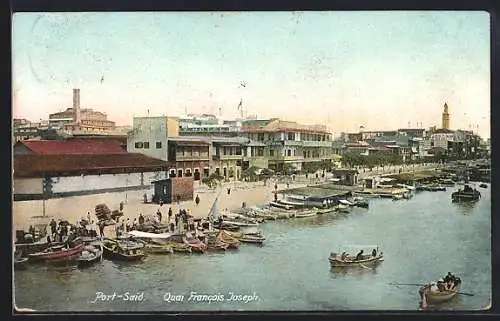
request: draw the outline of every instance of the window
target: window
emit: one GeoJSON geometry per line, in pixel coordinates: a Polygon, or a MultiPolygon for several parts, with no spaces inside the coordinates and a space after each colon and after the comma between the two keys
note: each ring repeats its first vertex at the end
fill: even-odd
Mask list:
{"type": "Polygon", "coordinates": [[[156,142],[156,147],[157,149],[161,149],[162,147],[162,143],[160,142],[156,142]]]}
{"type": "Polygon", "coordinates": [[[149,142],[143,142],[143,148],[148,149],[149,149],[149,142]]]}
{"type": "Polygon", "coordinates": [[[235,154],[238,155],[242,155],[242,151],[241,147],[236,147],[236,151],[235,154]]]}
{"type": "Polygon", "coordinates": [[[260,132],[258,135],[258,139],[256,140],[260,141],[264,141],[264,134],[262,133],[261,135],[260,132]]]}
{"type": "Polygon", "coordinates": [[[274,151],[272,148],[269,152],[270,157],[274,157],[274,151]]]}
{"type": "Polygon", "coordinates": [[[288,133],[287,136],[288,134],[287,140],[295,140],[295,134],[293,133],[288,133]]]}
{"type": "Polygon", "coordinates": [[[143,148],[143,143],[141,142],[136,142],[135,144],[135,148],[138,149],[143,148]]]}
{"type": "Polygon", "coordinates": [[[291,149],[287,150],[287,156],[291,156],[291,150],[289,150],[291,149]]]}
{"type": "Polygon", "coordinates": [[[258,151],[258,156],[264,156],[264,149],[263,148],[259,148],[258,151]]]}

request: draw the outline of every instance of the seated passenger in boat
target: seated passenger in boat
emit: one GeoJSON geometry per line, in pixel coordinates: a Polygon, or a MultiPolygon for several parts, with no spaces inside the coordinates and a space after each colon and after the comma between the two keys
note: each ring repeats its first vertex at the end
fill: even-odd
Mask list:
{"type": "Polygon", "coordinates": [[[374,249],[372,251],[372,257],[376,257],[377,255],[377,251],[378,250],[374,249]]]}
{"type": "Polygon", "coordinates": [[[344,251],[341,255],[341,261],[346,261],[347,257],[347,253],[345,252],[344,251]]]}
{"type": "Polygon", "coordinates": [[[359,261],[359,260],[363,260],[363,255],[364,251],[362,249],[356,256],[356,260],[359,261]]]}
{"type": "Polygon", "coordinates": [[[436,292],[440,291],[436,282],[433,282],[432,284],[431,282],[430,291],[435,292],[436,292]]]}

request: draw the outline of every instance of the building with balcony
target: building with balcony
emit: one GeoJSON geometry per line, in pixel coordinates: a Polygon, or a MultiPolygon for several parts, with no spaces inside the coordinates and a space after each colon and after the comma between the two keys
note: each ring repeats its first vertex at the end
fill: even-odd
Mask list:
{"type": "Polygon", "coordinates": [[[267,147],[255,146],[255,150],[260,157],[267,157],[268,161],[268,168],[275,170],[281,170],[285,164],[289,164],[297,170],[301,170],[306,163],[316,162],[320,162],[324,160],[331,160],[332,154],[331,134],[327,131],[325,126],[315,125],[310,126],[306,125],[302,125],[295,122],[284,121],[277,118],[266,120],[245,120],[242,124],[241,134],[251,140],[262,143],[267,147]]]}

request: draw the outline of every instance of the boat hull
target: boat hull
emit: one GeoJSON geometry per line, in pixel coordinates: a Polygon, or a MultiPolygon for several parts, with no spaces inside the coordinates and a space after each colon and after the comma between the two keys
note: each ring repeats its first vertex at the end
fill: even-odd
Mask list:
{"type": "Polygon", "coordinates": [[[425,295],[425,299],[428,304],[438,304],[451,301],[453,299],[457,296],[460,291],[460,285],[456,286],[453,290],[449,291],[436,292],[428,290],[423,290],[425,289],[421,287],[419,291],[420,295],[422,299],[424,294],[425,295]]]}
{"type": "Polygon", "coordinates": [[[55,261],[67,259],[71,259],[75,258],[79,256],[83,250],[84,245],[83,243],[69,249],[62,249],[58,251],[44,253],[42,252],[30,254],[29,257],[30,259],[38,261],[55,261]]]}
{"type": "Polygon", "coordinates": [[[374,267],[376,266],[383,261],[383,255],[379,255],[375,257],[370,257],[370,258],[357,261],[343,261],[338,258],[334,256],[329,256],[329,260],[331,267],[340,267],[344,268],[349,267],[374,267]]]}
{"type": "Polygon", "coordinates": [[[137,250],[136,254],[126,254],[120,253],[115,250],[111,248],[109,244],[104,244],[103,247],[103,257],[110,260],[125,261],[138,261],[143,259],[145,255],[142,251],[137,250]]]}

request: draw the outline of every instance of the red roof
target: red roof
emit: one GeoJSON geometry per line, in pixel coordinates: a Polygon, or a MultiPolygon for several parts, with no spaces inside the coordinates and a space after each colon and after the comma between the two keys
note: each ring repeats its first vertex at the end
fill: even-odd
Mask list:
{"type": "Polygon", "coordinates": [[[20,155],[14,156],[14,177],[19,178],[31,178],[49,176],[70,176],[87,175],[143,172],[169,170],[170,163],[162,160],[149,157],[142,154],[130,153],[119,153],[115,154],[79,154],[57,155],[20,155]]]}
{"type": "Polygon", "coordinates": [[[122,142],[118,139],[84,139],[78,140],[31,140],[22,141],[17,143],[25,146],[35,154],[40,155],[57,155],[80,154],[108,154],[125,153],[126,151],[122,142]]]}

